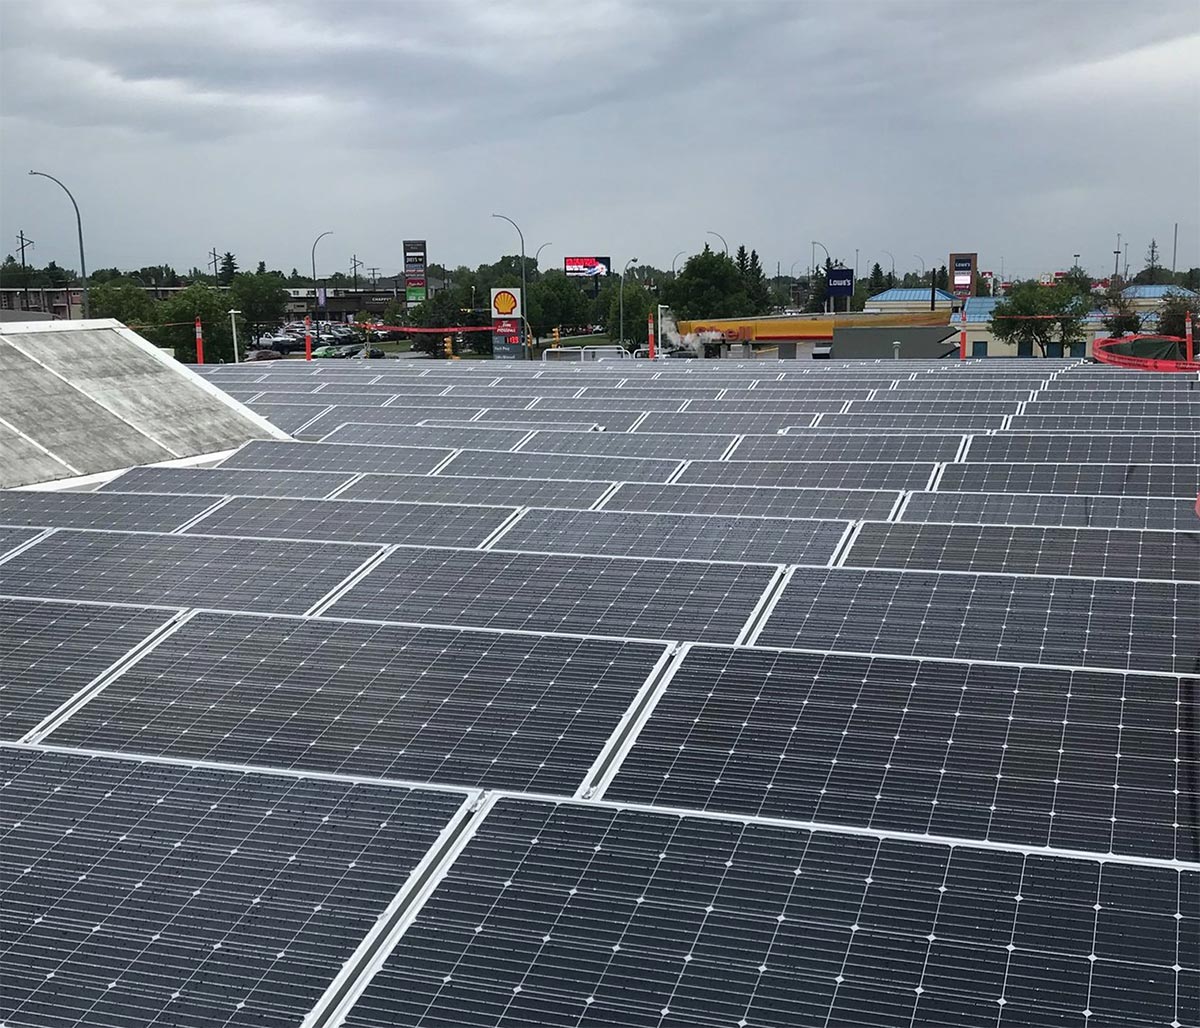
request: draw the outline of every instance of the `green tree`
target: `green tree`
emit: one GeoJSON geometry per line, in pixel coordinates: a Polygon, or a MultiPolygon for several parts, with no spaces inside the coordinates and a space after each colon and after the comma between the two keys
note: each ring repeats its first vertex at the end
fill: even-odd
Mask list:
{"type": "Polygon", "coordinates": [[[1161,268],[1159,249],[1155,238],[1152,238],[1146,254],[1146,264],[1142,273],[1135,277],[1135,281],[1143,281],[1149,284],[1158,284],[1161,268]]]}
{"type": "Polygon", "coordinates": [[[752,306],[752,313],[762,313],[768,310],[771,304],[770,293],[760,259],[756,250],[751,250],[744,276],[745,290],[752,306]]]}
{"type": "Polygon", "coordinates": [[[749,257],[745,245],[739,245],[735,255],[735,264],[739,273],[745,281],[748,274],[749,268],[749,257]]]}
{"type": "Polygon", "coordinates": [[[91,317],[100,318],[113,318],[127,325],[140,327],[152,325],[157,319],[156,303],[141,286],[124,281],[110,281],[92,285],[89,289],[91,317]]]}
{"type": "Polygon", "coordinates": [[[805,309],[807,313],[819,313],[824,311],[828,296],[828,274],[834,266],[832,259],[826,258],[824,267],[818,267],[812,277],[811,285],[805,309]]]}
{"type": "Polygon", "coordinates": [[[949,290],[949,278],[947,266],[943,264],[938,269],[936,275],[936,287],[943,290],[949,290]]]}
{"type": "Polygon", "coordinates": [[[89,285],[106,283],[126,279],[126,274],[116,267],[95,269],[89,273],[89,285]]]}
{"type": "Polygon", "coordinates": [[[160,302],[157,307],[158,327],[143,333],[159,346],[173,347],[177,358],[186,363],[195,362],[194,319],[200,316],[203,334],[206,364],[233,360],[232,334],[229,315],[229,297],[218,289],[204,284],[195,284],[160,302]]]}
{"type": "MultiPolygon", "coordinates": [[[[663,297],[680,320],[744,316],[753,313],[753,304],[746,290],[746,285],[734,262],[723,254],[715,254],[707,244],[701,252],[689,258],[674,281],[666,284],[663,297]]],[[[613,310],[610,302],[609,309],[610,318],[613,310]]],[[[629,287],[627,283],[627,313],[629,287]]]]}
{"type": "Polygon", "coordinates": [[[586,324],[588,316],[588,301],[578,286],[561,271],[556,269],[544,272],[538,281],[530,284],[530,292],[528,316],[533,334],[538,340],[547,335],[554,327],[573,328],[586,324]]]}
{"type": "Polygon", "coordinates": [[[880,264],[877,261],[872,267],[868,281],[868,289],[872,294],[880,292],[885,288],[885,277],[880,264]]]}
{"type": "Polygon", "coordinates": [[[266,261],[260,260],[257,265],[256,269],[255,274],[259,275],[263,275],[267,274],[267,270],[265,262],[266,261]]]}
{"type": "Polygon", "coordinates": [[[235,275],[231,282],[230,305],[239,310],[250,334],[255,338],[276,327],[285,319],[288,296],[284,280],[275,274],[265,273],[235,275]]]}
{"type": "Polygon", "coordinates": [[[1190,314],[1193,320],[1193,335],[1200,335],[1200,297],[1189,295],[1179,290],[1169,290],[1163,298],[1158,307],[1158,334],[1183,338],[1186,330],[1186,318],[1190,314]]]}
{"type": "MultiPolygon", "coordinates": [[[[648,317],[654,306],[654,298],[646,288],[631,279],[625,283],[624,296],[624,338],[638,347],[647,345],[647,333],[648,317]]],[[[614,342],[619,341],[620,331],[620,296],[618,291],[612,295],[608,318],[608,335],[614,342]]],[[[732,262],[722,256],[722,260],[732,268],[732,262]]]]}
{"type": "Polygon", "coordinates": [[[1052,286],[1044,286],[1036,281],[1026,281],[1014,285],[1010,293],[995,305],[991,325],[993,333],[1003,341],[1016,344],[1027,343],[1044,357],[1049,344],[1056,341],[1067,345],[1084,339],[1084,322],[1091,308],[1091,298],[1081,294],[1069,284],[1061,282],[1052,286]]]}
{"type": "Polygon", "coordinates": [[[1110,336],[1118,337],[1127,334],[1137,334],[1142,328],[1142,318],[1134,309],[1119,287],[1110,287],[1103,297],[1102,301],[1105,313],[1102,321],[1110,336]]]}
{"type": "Polygon", "coordinates": [[[238,267],[235,256],[230,252],[226,252],[220,259],[219,269],[217,277],[217,281],[219,285],[227,286],[231,285],[234,278],[238,271],[238,267]]]}

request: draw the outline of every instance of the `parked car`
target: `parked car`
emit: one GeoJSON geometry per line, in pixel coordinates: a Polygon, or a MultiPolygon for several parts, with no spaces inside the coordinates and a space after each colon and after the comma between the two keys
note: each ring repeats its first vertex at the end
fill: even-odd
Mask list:
{"type": "Polygon", "coordinates": [[[249,362],[252,361],[266,361],[283,359],[283,354],[276,350],[270,349],[256,349],[248,352],[242,360],[249,362]]]}
{"type": "Polygon", "coordinates": [[[378,359],[385,358],[386,355],[383,350],[372,347],[365,350],[361,347],[356,347],[354,353],[349,356],[355,359],[363,359],[364,357],[370,359],[378,359]]]}
{"type": "Polygon", "coordinates": [[[312,352],[313,358],[336,358],[342,356],[339,352],[341,347],[330,345],[326,345],[315,348],[312,352]]]}

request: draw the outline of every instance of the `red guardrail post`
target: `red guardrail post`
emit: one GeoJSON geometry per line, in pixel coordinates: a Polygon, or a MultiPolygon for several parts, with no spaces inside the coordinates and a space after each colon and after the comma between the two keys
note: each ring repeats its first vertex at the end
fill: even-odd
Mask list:
{"type": "Polygon", "coordinates": [[[204,365],[203,342],[201,320],[199,316],[196,315],[194,325],[196,356],[196,362],[200,365],[204,365]]]}
{"type": "Polygon", "coordinates": [[[308,362],[312,360],[311,322],[311,316],[305,315],[305,358],[308,362]]]}

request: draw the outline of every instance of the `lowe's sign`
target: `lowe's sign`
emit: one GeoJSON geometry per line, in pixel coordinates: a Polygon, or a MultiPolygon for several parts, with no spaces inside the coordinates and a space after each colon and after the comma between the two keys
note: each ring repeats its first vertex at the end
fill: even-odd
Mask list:
{"type": "Polygon", "coordinates": [[[852,269],[841,267],[833,267],[827,271],[827,295],[831,297],[851,297],[854,292],[854,278],[852,269]]]}

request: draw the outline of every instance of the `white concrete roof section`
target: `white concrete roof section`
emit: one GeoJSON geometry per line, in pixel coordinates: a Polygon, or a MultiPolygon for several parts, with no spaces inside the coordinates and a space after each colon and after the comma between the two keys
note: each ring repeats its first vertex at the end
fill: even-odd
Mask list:
{"type": "Polygon", "coordinates": [[[289,439],[285,433],[120,323],[107,318],[78,321],[11,322],[0,325],[0,489],[91,476],[140,464],[180,460],[233,449],[253,439],[289,439]]]}

